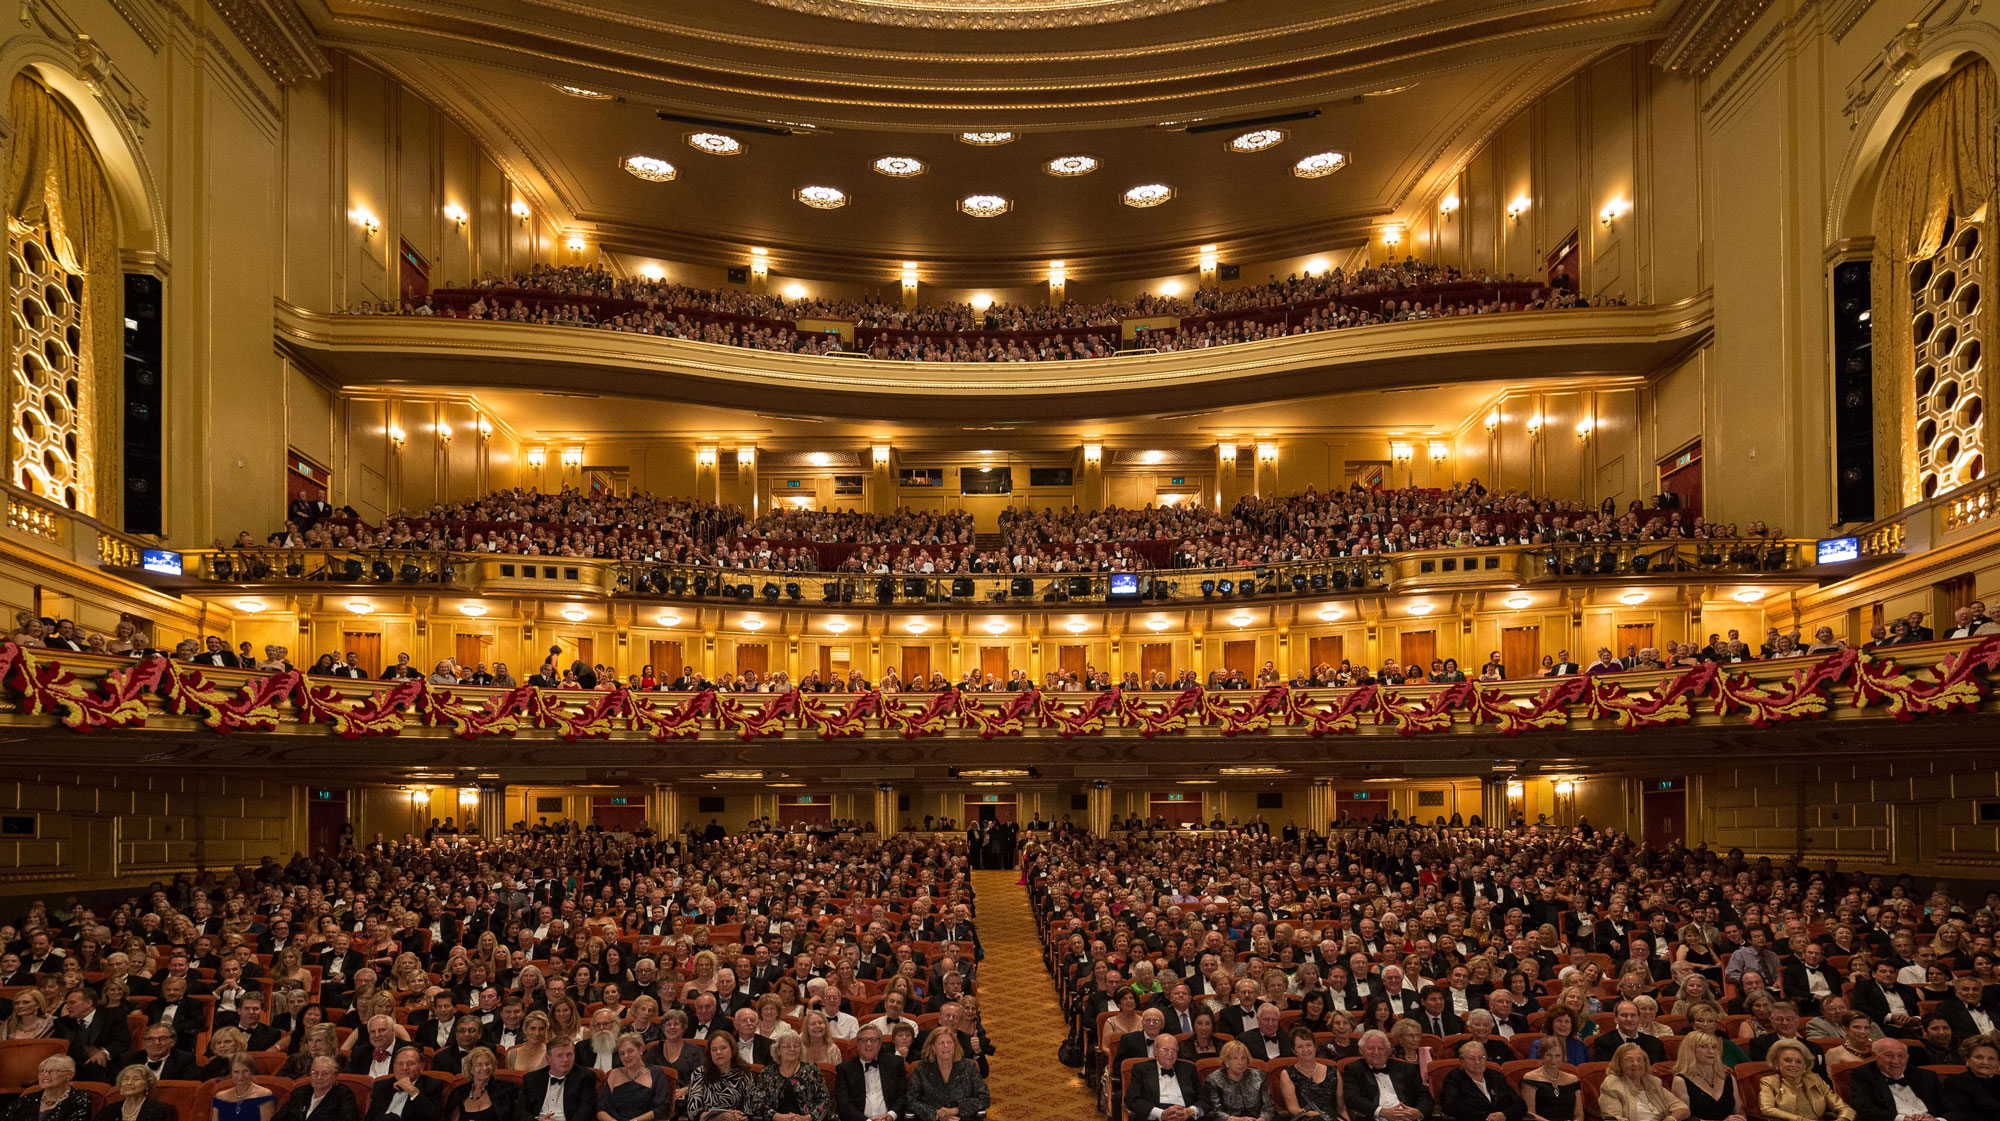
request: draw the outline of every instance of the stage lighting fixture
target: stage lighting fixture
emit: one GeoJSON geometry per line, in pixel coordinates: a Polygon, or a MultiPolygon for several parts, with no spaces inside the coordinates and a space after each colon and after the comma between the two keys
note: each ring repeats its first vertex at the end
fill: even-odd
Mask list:
{"type": "Polygon", "coordinates": [[[1232,595],[1235,591],[1235,582],[1232,580],[1225,579],[1216,582],[1216,591],[1225,596],[1232,595]]]}
{"type": "Polygon", "coordinates": [[[1311,588],[1315,591],[1323,591],[1327,589],[1329,581],[1328,575],[1323,572],[1317,572],[1312,575],[1310,579],[1311,588]]]}
{"type": "Polygon", "coordinates": [[[973,594],[973,582],[968,578],[959,577],[953,580],[951,586],[951,594],[954,599],[970,598],[973,594]]]}
{"type": "Polygon", "coordinates": [[[754,589],[750,583],[742,583],[735,586],[735,594],[737,599],[741,601],[749,601],[752,597],[754,589]]]}
{"type": "Polygon", "coordinates": [[[877,582],[877,598],[879,603],[886,604],[893,602],[895,595],[895,581],[893,577],[880,577],[877,582]]]}
{"type": "Polygon", "coordinates": [[[779,585],[774,582],[766,582],[761,589],[762,594],[767,600],[774,601],[778,599],[781,593],[779,585]]]}
{"type": "Polygon", "coordinates": [[[1033,582],[1031,578],[1025,577],[1014,577],[1011,582],[1011,594],[1016,597],[1025,598],[1031,598],[1033,594],[1033,582]]]}
{"type": "Polygon", "coordinates": [[[1303,574],[1294,574],[1291,578],[1291,586],[1294,592],[1302,592],[1308,587],[1308,578],[1303,574]]]}
{"type": "Polygon", "coordinates": [[[684,575],[676,574],[668,581],[670,590],[673,595],[679,596],[686,595],[688,588],[688,578],[684,575]]]}
{"type": "Polygon", "coordinates": [[[1201,593],[1206,598],[1211,597],[1217,592],[1217,582],[1211,579],[1201,581],[1200,587],[1201,593]]]}

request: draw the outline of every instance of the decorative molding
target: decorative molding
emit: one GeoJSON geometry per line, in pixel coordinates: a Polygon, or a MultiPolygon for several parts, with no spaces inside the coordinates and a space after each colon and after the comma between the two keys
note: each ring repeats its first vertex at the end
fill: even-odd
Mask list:
{"type": "Polygon", "coordinates": [[[807,15],[880,25],[931,30],[996,30],[1000,31],[1053,30],[1152,18],[1212,5],[1219,0],[983,0],[975,5],[958,0],[756,0],[763,4],[807,15]]]}
{"type": "Polygon", "coordinates": [[[1671,71],[1685,71],[1699,77],[1710,73],[1770,4],[1772,0],[1686,0],[1668,26],[1667,37],[1651,58],[1654,64],[1671,71]]]}
{"type": "Polygon", "coordinates": [[[1833,12],[1829,25],[1829,31],[1835,42],[1841,41],[1844,37],[1874,5],[1875,0],[1840,0],[1840,6],[1833,12]]]}
{"type": "Polygon", "coordinates": [[[158,54],[164,42],[165,29],[155,20],[149,6],[133,0],[106,0],[110,5],[125,21],[151,52],[158,54]]]}
{"type": "Polygon", "coordinates": [[[269,75],[281,85],[323,78],[331,71],[331,62],[316,43],[313,31],[298,13],[295,4],[280,0],[209,0],[210,4],[269,75]]]}
{"type": "Polygon", "coordinates": [[[1922,57],[1926,30],[1921,22],[1910,22],[1899,29],[1859,74],[1846,85],[1842,114],[1847,119],[1850,130],[1856,128],[1869,107],[1878,97],[1901,86],[1916,69],[1922,57]]]}
{"type": "Polygon", "coordinates": [[[282,119],[281,109],[249,71],[239,62],[230,46],[210,28],[203,25],[177,0],[157,0],[160,7],[174,16],[183,30],[207,48],[206,54],[217,56],[237,79],[240,86],[264,111],[269,121],[273,123],[282,119]]]}
{"type": "Polygon", "coordinates": [[[1820,0],[1804,0],[1789,16],[1777,22],[1749,52],[1740,64],[1724,79],[1719,83],[1714,91],[1699,107],[1704,115],[1719,105],[1744,78],[1752,71],[1763,57],[1780,38],[1816,11],[1820,0]]]}

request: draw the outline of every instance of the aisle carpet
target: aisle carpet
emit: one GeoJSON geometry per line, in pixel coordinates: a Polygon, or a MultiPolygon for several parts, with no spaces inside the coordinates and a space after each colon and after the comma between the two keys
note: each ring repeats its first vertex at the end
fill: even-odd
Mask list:
{"type": "Polygon", "coordinates": [[[1084,1121],[1097,1116],[1093,1097],[1075,1071],[1058,1064],[1054,1055],[1066,1030],[1042,956],[1039,938],[1023,886],[1017,886],[1018,872],[1011,869],[971,872],[979,906],[977,922],[986,956],[980,968],[979,991],[983,1023],[996,1049],[989,1086],[992,1100],[991,1121],[1084,1121]]]}

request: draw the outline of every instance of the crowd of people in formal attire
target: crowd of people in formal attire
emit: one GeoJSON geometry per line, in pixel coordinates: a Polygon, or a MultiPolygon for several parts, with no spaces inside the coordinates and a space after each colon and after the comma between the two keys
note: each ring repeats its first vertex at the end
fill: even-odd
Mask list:
{"type": "Polygon", "coordinates": [[[1561,284],[1546,287],[1483,274],[1468,276],[1455,269],[1408,258],[1349,271],[1337,268],[1233,288],[1204,287],[1187,296],[1143,295],[1132,299],[1046,305],[948,303],[907,306],[874,298],[777,297],[740,290],[703,289],[645,277],[619,276],[601,267],[541,265],[509,277],[488,276],[473,286],[469,299],[443,299],[465,291],[447,288],[436,298],[363,301],[348,314],[429,317],[584,327],[689,340],[742,348],[813,355],[844,352],[897,361],[1030,362],[1113,357],[1128,346],[1120,327],[1126,319],[1170,318],[1178,325],[1151,327],[1137,334],[1128,345],[1162,351],[1197,349],[1396,321],[1625,304],[1623,293],[1587,299],[1561,284]],[[804,325],[801,320],[846,323],[866,334],[849,341],[838,331],[804,325]],[[1471,281],[1487,290],[1451,288],[1471,281]],[[1402,300],[1381,295],[1409,292],[1402,300]]]}
{"type": "Polygon", "coordinates": [[[2000,1115],[1999,891],[1956,896],[1948,885],[1678,847],[1647,849],[1620,832],[1513,822],[1506,828],[1380,819],[1341,823],[1329,834],[1244,829],[1223,834],[1128,829],[1099,839],[1061,825],[1023,848],[1022,864],[1071,1033],[1068,1055],[1097,1080],[1106,1109],[1135,1121],[1236,1118],[1370,1121],[1580,1121],[1588,1105],[1604,1121],[1983,1121],[2000,1115]]]}
{"type": "Polygon", "coordinates": [[[674,838],[539,826],[487,839],[444,828],[213,876],[182,876],[105,908],[38,902],[0,932],[0,985],[13,995],[0,1040],[52,1039],[63,1045],[41,1062],[37,1083],[5,1107],[8,1121],[175,1121],[176,1107],[156,1084],[203,1085],[177,1121],[819,1121],[894,1118],[978,1121],[990,1106],[985,1080],[995,1048],[980,1023],[975,903],[963,844],[910,834],[891,839],[694,831],[674,838]],[[80,1083],[107,1083],[116,1090],[102,1107],[80,1083]]]}

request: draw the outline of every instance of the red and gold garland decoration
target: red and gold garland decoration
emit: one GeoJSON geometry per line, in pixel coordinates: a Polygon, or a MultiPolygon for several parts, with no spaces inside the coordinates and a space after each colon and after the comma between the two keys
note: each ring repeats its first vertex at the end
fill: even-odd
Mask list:
{"type": "Polygon", "coordinates": [[[1853,708],[1880,707],[1900,721],[1976,708],[1988,693],[1983,675],[2000,671],[2000,635],[1943,656],[1933,668],[1911,670],[1891,657],[1843,651],[1803,665],[1787,679],[1762,683],[1712,662],[1665,676],[1652,688],[1633,688],[1602,676],[1568,676],[1527,697],[1508,697],[1502,690],[1464,682],[1423,697],[1371,685],[1322,695],[1273,686],[1239,703],[1224,694],[1189,688],[1156,705],[1116,689],[1094,695],[1073,709],[1060,696],[1026,690],[991,710],[971,694],[943,692],[907,702],[875,692],[848,694],[840,705],[823,695],[781,694],[757,704],[707,690],[670,703],[619,688],[581,693],[521,686],[476,702],[416,678],[351,693],[293,671],[258,677],[232,687],[209,682],[200,668],[157,656],[111,668],[91,684],[35,650],[0,641],[0,682],[16,695],[21,715],[50,717],[62,727],[86,732],[145,726],[150,698],[167,714],[190,717],[214,733],[271,732],[287,721],[322,725],[345,739],[392,736],[414,727],[444,727],[463,740],[515,735],[526,728],[551,732],[565,740],[604,739],[619,731],[641,732],[657,742],[694,737],[711,726],[750,739],[778,737],[795,728],[829,739],[865,736],[871,720],[908,738],[950,734],[952,721],[986,739],[1026,735],[1031,724],[1065,738],[1104,735],[1115,721],[1147,738],[1208,726],[1227,736],[1265,733],[1278,724],[1302,725],[1311,737],[1357,734],[1366,715],[1405,736],[1447,733],[1456,722],[1496,727],[1505,736],[1568,728],[1573,720],[1608,721],[1625,731],[1685,724],[1705,705],[1718,715],[1741,713],[1756,727],[1826,716],[1836,687],[1851,687],[1853,708]]]}

